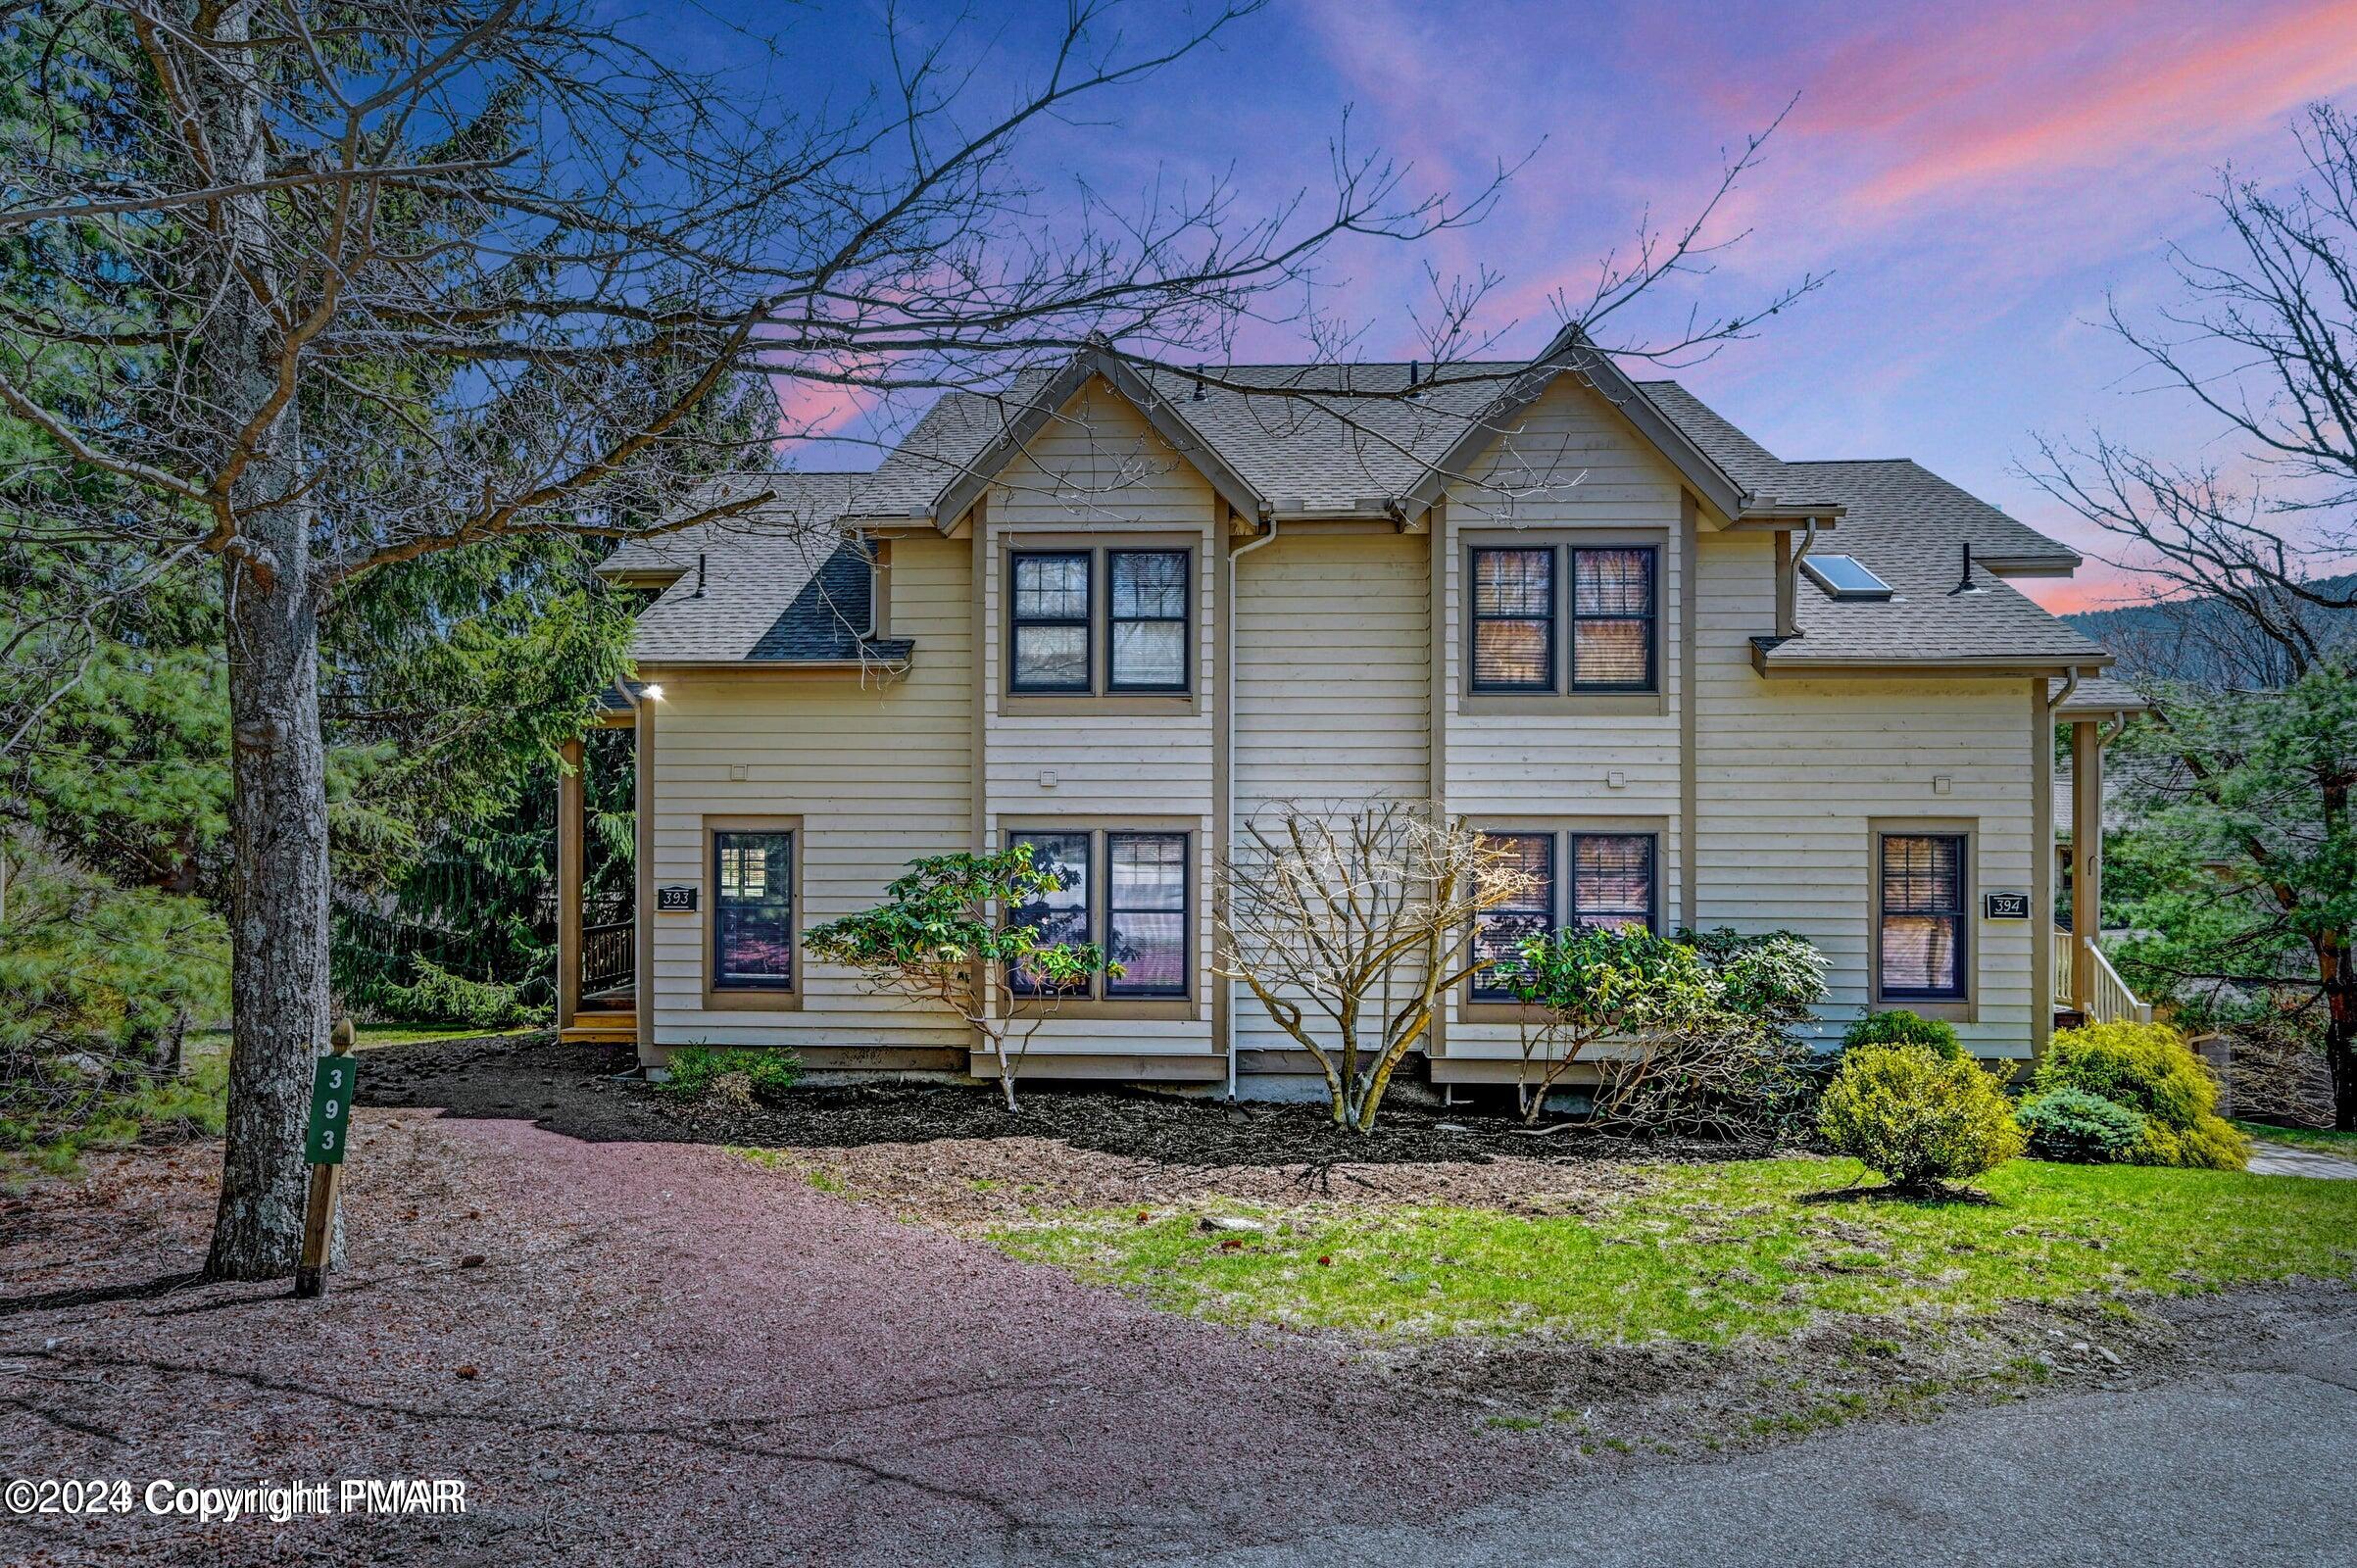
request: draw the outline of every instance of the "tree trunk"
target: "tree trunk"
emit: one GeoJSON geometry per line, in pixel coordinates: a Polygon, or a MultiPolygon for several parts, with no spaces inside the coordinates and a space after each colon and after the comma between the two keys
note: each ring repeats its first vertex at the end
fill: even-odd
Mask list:
{"type": "Polygon", "coordinates": [[[2332,1096],[2334,1129],[2342,1131],[2357,1131],[2357,986],[2342,984],[2327,990],[2328,1012],[2326,1050],[2332,1096]]]}
{"type": "MultiPolygon", "coordinates": [[[[317,685],[318,636],[316,606],[305,574],[287,573],[266,592],[234,561],[229,564],[229,674],[233,742],[233,864],[230,889],[232,1036],[222,1185],[207,1274],[221,1279],[267,1279],[292,1274],[298,1261],[307,1187],[302,1152],[313,1059],[325,1048],[328,1026],[328,866],[322,752],[317,685]]],[[[295,517],[291,528],[272,518],[249,530],[273,535],[270,546],[281,562],[301,562],[308,509],[286,508],[295,517]]]]}
{"type": "MultiPolygon", "coordinates": [[[[310,566],[313,509],[302,482],[302,433],[292,398],[280,398],[280,365],[293,350],[279,315],[268,212],[257,194],[221,202],[219,217],[228,244],[218,252],[203,344],[202,395],[236,425],[263,425],[249,453],[221,452],[233,528],[222,546],[225,635],[232,728],[230,917],[232,1031],[222,1181],[207,1274],[219,1280],[290,1276],[298,1263],[308,1184],[302,1153],[313,1059],[325,1049],[328,1028],[328,853],[318,677],[319,601],[310,566]]],[[[222,182],[258,180],[270,172],[257,98],[215,70],[193,77],[222,182]]],[[[232,46],[245,38],[252,8],[232,5],[216,20],[215,39],[232,46]]]]}

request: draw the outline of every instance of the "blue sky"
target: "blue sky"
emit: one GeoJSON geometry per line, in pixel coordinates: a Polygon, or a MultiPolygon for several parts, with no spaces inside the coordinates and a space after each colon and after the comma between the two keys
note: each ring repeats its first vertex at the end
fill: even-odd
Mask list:
{"type": "MultiPolygon", "coordinates": [[[[1406,311],[1428,293],[1422,268],[1502,273],[1487,321],[1518,353],[1537,349],[1558,320],[1548,294],[1581,290],[1648,206],[1660,221],[1684,218],[1715,184],[1724,150],[1797,102],[1715,234],[1747,233],[1699,287],[1705,304],[1740,308],[1811,271],[1831,274],[1818,293],[1680,377],[1784,457],[1911,457],[2082,549],[2093,540],[2016,472],[2037,433],[2106,433],[2175,457],[2232,459],[2201,418],[2135,373],[2135,360],[2095,324],[2109,293],[2138,316],[2170,299],[2165,244],[2215,245],[2205,195],[2225,164],[2269,182],[2288,177],[2297,156],[2285,126],[2308,100],[2357,94],[2357,3],[1834,4],[1418,5],[1399,0],[1283,0],[1144,85],[1025,145],[1051,199],[1076,174],[1108,193],[1138,192],[1154,179],[1234,177],[1249,211],[1324,180],[1329,143],[1349,113],[1351,141],[1398,155],[1417,187],[1469,190],[1498,162],[1529,158],[1486,222],[1418,251],[1358,244],[1332,258],[1330,302],[1366,326],[1364,357],[1406,357],[1419,347],[1406,311]]],[[[788,32],[796,92],[855,94],[884,66],[882,6],[711,4],[661,17],[663,46],[715,62],[729,59],[729,21],[788,32]]],[[[956,45],[980,103],[1036,77],[1062,7],[999,4],[966,21],[956,45]]],[[[2094,568],[2038,596],[2061,609],[2120,594],[2117,574],[2094,568]]],[[[1140,4],[1120,15],[1128,37],[1148,41],[1184,27],[1184,7],[1140,4]]],[[[897,13],[907,38],[938,37],[958,13],[921,3],[897,13]]],[[[1248,335],[1240,355],[1298,358],[1301,343],[1277,325],[1248,335]]]]}

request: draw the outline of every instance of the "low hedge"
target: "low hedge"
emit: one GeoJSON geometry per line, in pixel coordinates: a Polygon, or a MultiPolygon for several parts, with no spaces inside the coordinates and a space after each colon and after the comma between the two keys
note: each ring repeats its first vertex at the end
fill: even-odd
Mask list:
{"type": "Polygon", "coordinates": [[[1837,1152],[1856,1157],[1899,1188],[1921,1189],[1977,1175],[2021,1153],[2026,1140],[1996,1080],[1968,1058],[1944,1056],[1929,1045],[1863,1045],[1847,1052],[1819,1104],[1819,1131],[1837,1152]]]}

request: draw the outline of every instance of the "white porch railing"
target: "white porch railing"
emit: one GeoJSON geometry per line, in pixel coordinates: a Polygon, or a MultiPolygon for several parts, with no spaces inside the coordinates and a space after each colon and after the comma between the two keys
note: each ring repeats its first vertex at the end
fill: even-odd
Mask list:
{"type": "Polygon", "coordinates": [[[2114,968],[2098,944],[2089,943],[2091,978],[2090,995],[2085,998],[2075,996],[2075,954],[2078,940],[2070,931],[2056,928],[2052,945],[2052,990],[2057,1004],[2071,1006],[2092,1024],[2119,1021],[2151,1022],[2154,1008],[2138,1000],[2114,968]]]}

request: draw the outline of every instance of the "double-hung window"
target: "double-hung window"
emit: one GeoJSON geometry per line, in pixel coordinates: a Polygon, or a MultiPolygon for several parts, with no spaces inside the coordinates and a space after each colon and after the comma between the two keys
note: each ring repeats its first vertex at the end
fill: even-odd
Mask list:
{"type": "Polygon", "coordinates": [[[1115,692],[1181,693],[1189,690],[1186,667],[1190,612],[1189,552],[1169,550],[1115,550],[1105,552],[1110,589],[1106,687],[1115,692]]]}
{"type": "Polygon", "coordinates": [[[1658,548],[1647,545],[1523,545],[1472,546],[1469,557],[1470,691],[1475,694],[1629,694],[1657,692],[1658,548]]]}
{"type": "Polygon", "coordinates": [[[1187,695],[1191,690],[1194,552],[1184,548],[1016,550],[1009,553],[1007,691],[1016,696],[1187,695]]]}
{"type": "Polygon", "coordinates": [[[1011,690],[1018,693],[1089,693],[1093,688],[1092,630],[1093,558],[1090,552],[1020,552],[1011,557],[1012,598],[1009,662],[1011,690]]]}
{"type": "Polygon", "coordinates": [[[1014,919],[1037,930],[1042,944],[1097,943],[1121,974],[1100,973],[1070,987],[1056,988],[1041,977],[1018,973],[1014,988],[1022,994],[1116,1001],[1184,1000],[1191,996],[1191,928],[1193,911],[1192,836],[1184,831],[1096,830],[1022,830],[1009,835],[1010,842],[1032,846],[1034,864],[1060,869],[1065,885],[1016,909],[1014,919]]]}
{"type": "MultiPolygon", "coordinates": [[[[1561,929],[1639,926],[1658,930],[1657,836],[1651,833],[1503,829],[1484,832],[1488,842],[1508,852],[1517,867],[1531,879],[1530,892],[1481,914],[1476,928],[1476,956],[1489,960],[1510,960],[1525,938],[1561,929]]],[[[1477,1002],[1513,1001],[1512,989],[1496,969],[1483,969],[1475,975],[1469,995],[1477,1002]]]]}
{"type": "Polygon", "coordinates": [[[1966,917],[1968,838],[1961,834],[1890,832],[1879,836],[1877,971],[1879,995],[1886,1000],[1965,1001],[1968,997],[1968,932],[1966,917]]]}
{"type": "Polygon", "coordinates": [[[765,991],[792,992],[795,983],[794,831],[715,829],[712,832],[713,906],[711,986],[716,992],[765,991]]]}

